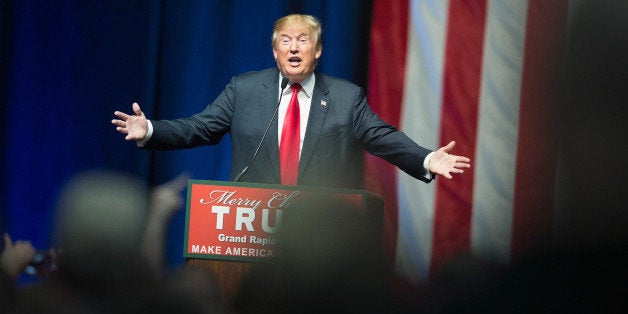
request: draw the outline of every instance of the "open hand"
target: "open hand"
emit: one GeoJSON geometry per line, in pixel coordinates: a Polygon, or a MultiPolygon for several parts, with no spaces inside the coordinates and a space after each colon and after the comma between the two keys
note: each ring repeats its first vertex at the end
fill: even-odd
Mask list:
{"type": "Polygon", "coordinates": [[[115,111],[114,115],[120,119],[114,119],[110,122],[116,126],[116,130],[120,133],[127,134],[125,139],[129,141],[135,140],[137,141],[145,139],[147,135],[148,129],[148,124],[147,120],[138,103],[133,103],[132,108],[134,112],[134,115],[129,115],[125,113],[119,111],[115,111]]]}
{"type": "Polygon", "coordinates": [[[440,148],[434,153],[430,159],[428,166],[428,170],[433,173],[444,176],[445,178],[450,179],[452,178],[451,173],[462,173],[465,171],[461,168],[470,168],[470,159],[466,157],[462,156],[453,155],[449,153],[455,145],[455,141],[451,141],[450,143],[445,146],[440,148]]]}

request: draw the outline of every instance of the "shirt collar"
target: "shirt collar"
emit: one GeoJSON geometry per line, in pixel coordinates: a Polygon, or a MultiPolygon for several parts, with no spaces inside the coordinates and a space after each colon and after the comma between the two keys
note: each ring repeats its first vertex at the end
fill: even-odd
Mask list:
{"type": "MultiPolygon", "coordinates": [[[[312,97],[315,84],[315,74],[313,73],[309,76],[302,82],[299,84],[302,86],[302,90],[308,98],[312,97]]],[[[288,87],[284,90],[284,94],[286,91],[290,91],[289,86],[293,84],[290,81],[288,87]]],[[[279,79],[280,83],[283,77],[280,72],[279,79]]]]}

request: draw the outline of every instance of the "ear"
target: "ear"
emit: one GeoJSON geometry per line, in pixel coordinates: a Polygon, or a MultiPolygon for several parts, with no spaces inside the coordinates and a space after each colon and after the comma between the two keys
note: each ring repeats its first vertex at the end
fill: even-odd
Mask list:
{"type": "Polygon", "coordinates": [[[318,60],[322,54],[322,45],[321,47],[317,49],[317,51],[315,55],[315,59],[318,60]]]}

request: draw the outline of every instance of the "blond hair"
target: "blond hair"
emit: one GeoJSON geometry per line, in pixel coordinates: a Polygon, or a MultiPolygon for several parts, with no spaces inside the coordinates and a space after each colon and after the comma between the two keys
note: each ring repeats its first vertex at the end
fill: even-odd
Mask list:
{"type": "Polygon", "coordinates": [[[310,28],[312,38],[315,43],[317,49],[322,49],[322,28],[321,24],[317,18],[311,15],[299,14],[292,14],[280,18],[275,21],[271,41],[272,47],[275,48],[277,38],[279,37],[279,31],[289,24],[296,23],[302,23],[306,25],[310,28]]]}

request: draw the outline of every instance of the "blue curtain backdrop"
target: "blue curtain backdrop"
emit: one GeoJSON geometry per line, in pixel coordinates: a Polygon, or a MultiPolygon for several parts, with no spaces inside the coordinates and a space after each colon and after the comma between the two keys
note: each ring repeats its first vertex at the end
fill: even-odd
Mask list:
{"type": "MultiPolygon", "coordinates": [[[[328,74],[345,78],[365,87],[371,1],[353,0],[309,1],[169,1],[94,1],[2,0],[0,4],[0,82],[2,157],[1,219],[3,231],[9,232],[14,239],[30,239],[37,248],[44,249],[51,245],[50,237],[55,199],[61,186],[73,175],[83,170],[100,169],[124,171],[139,176],[152,185],[160,184],[186,171],[193,179],[228,180],[230,165],[230,142],[228,136],[217,146],[170,152],[150,152],[137,150],[134,143],[126,142],[110,123],[115,109],[130,112],[131,102],[138,101],[149,118],[162,119],[183,117],[199,112],[218,95],[233,75],[274,66],[270,40],[274,19],[290,13],[304,13],[316,15],[324,25],[324,51],[318,68],[328,74]]],[[[182,253],[185,213],[183,209],[174,218],[170,227],[167,246],[168,265],[177,266],[183,263],[182,253]]]]}

